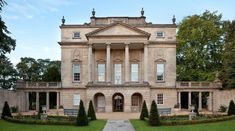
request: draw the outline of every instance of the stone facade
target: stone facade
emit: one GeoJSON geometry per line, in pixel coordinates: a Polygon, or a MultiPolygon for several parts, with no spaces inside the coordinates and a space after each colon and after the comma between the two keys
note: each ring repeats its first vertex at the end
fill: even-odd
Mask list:
{"type": "Polygon", "coordinates": [[[36,108],[38,111],[40,98],[40,93],[46,92],[46,105],[49,110],[50,93],[56,93],[56,108],[58,109],[60,105],[67,109],[77,109],[80,100],[84,101],[86,108],[91,99],[97,112],[139,112],[142,105],[143,100],[145,100],[149,108],[152,100],[156,100],[159,108],[173,108],[178,104],[179,108],[189,109],[190,105],[195,104],[202,110],[204,108],[211,111],[216,111],[221,104],[227,104],[230,99],[234,99],[235,94],[234,90],[230,91],[224,91],[218,90],[222,87],[218,83],[198,82],[176,82],[176,48],[177,44],[176,37],[176,31],[177,27],[173,19],[173,24],[154,24],[146,22],[144,16],[138,17],[96,17],[92,15],[90,23],[72,25],[64,23],[64,18],[60,27],[61,31],[61,40],[59,43],[61,47],[61,83],[27,83],[21,87],[17,87],[17,92],[24,92],[24,98],[25,105],[17,103],[25,108],[25,112],[29,110],[29,106],[36,102],[36,108]],[[34,102],[30,102],[29,94],[36,91],[36,99],[34,96],[34,102]],[[222,100],[220,96],[224,96],[222,100]]]}

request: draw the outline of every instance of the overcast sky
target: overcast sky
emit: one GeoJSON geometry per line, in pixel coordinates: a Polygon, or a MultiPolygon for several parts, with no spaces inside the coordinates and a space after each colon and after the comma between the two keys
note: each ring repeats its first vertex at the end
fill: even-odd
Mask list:
{"type": "Polygon", "coordinates": [[[3,8],[2,17],[11,33],[12,38],[16,39],[16,49],[8,55],[13,63],[15,64],[19,62],[21,57],[32,57],[36,59],[41,58],[48,58],[54,60],[60,60],[60,47],[57,42],[60,41],[60,31],[59,26],[61,23],[62,16],[65,16],[66,22],[68,24],[81,24],[86,22],[90,22],[92,8],[95,8],[96,14],[97,17],[102,16],[140,16],[140,12],[141,8],[144,8],[145,14],[148,22],[163,24],[166,23],[171,23],[172,16],[175,15],[178,22],[187,16],[195,14],[200,14],[207,10],[212,11],[216,11],[223,14],[223,20],[231,20],[235,19],[235,0],[5,0],[8,4],[3,8]]]}

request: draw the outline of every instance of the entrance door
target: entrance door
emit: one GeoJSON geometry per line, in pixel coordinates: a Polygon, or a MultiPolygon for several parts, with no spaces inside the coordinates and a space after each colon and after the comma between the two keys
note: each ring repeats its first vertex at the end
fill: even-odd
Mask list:
{"type": "Polygon", "coordinates": [[[123,82],[121,81],[122,79],[121,75],[122,77],[121,72],[121,64],[115,64],[114,67],[114,72],[115,70],[114,74],[115,80],[115,84],[120,84],[123,82]]]}
{"type": "Polygon", "coordinates": [[[124,98],[122,94],[118,93],[116,94],[114,94],[113,99],[113,112],[123,112],[124,102],[124,98]]]}

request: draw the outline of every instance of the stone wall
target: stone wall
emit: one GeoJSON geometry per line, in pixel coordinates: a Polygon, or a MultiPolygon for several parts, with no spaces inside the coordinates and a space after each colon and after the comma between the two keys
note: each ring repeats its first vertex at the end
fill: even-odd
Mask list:
{"type": "Polygon", "coordinates": [[[228,107],[229,105],[230,100],[231,100],[235,101],[235,89],[231,89],[229,90],[215,90],[213,93],[213,111],[218,111],[221,105],[224,105],[228,107]]]}
{"type": "Polygon", "coordinates": [[[18,106],[19,111],[24,111],[25,109],[25,96],[23,92],[13,91],[8,90],[4,89],[0,89],[0,113],[1,115],[2,111],[5,101],[7,101],[10,107],[14,106],[18,106]]]}

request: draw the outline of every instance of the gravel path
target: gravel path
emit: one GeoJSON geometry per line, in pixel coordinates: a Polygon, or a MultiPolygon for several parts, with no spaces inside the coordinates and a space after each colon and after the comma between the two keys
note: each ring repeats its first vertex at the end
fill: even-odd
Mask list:
{"type": "Polygon", "coordinates": [[[130,120],[108,120],[103,130],[104,131],[135,131],[135,130],[129,121],[130,120]]]}

